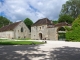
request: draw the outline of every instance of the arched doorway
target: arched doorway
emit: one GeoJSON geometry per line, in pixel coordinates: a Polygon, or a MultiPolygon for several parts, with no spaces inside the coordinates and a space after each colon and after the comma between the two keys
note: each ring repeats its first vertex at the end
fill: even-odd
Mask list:
{"type": "Polygon", "coordinates": [[[42,33],[39,33],[39,37],[41,41],[42,39],[42,33]]]}
{"type": "Polygon", "coordinates": [[[65,39],[65,32],[66,34],[65,29],[64,27],[60,27],[59,29],[58,27],[58,40],[60,40],[64,41],[65,39]]]}

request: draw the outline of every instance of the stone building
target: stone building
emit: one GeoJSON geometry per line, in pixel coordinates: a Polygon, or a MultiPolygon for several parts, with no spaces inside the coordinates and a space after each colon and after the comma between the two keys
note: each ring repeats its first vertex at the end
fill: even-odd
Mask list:
{"type": "Polygon", "coordinates": [[[52,24],[54,23],[50,20],[46,18],[42,18],[44,19],[40,19],[33,24],[31,28],[31,39],[43,40],[41,39],[45,40],[43,39],[54,40],[59,40],[62,39],[60,40],[65,39],[65,35],[66,31],[65,30],[65,26],[70,26],[68,23],[64,22],[56,24],[52,24]]]}
{"type": "Polygon", "coordinates": [[[21,22],[16,22],[5,26],[1,28],[0,29],[0,38],[4,38],[15,39],[19,39],[30,38],[30,32],[26,25],[25,26],[24,22],[20,21],[21,22]]]}

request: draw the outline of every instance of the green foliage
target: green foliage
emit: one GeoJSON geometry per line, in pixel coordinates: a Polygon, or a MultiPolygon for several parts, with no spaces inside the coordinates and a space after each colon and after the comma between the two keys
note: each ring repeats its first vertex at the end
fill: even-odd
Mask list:
{"type": "Polygon", "coordinates": [[[65,33],[57,33],[59,34],[58,39],[61,40],[65,40],[65,33]]]}
{"type": "Polygon", "coordinates": [[[1,16],[0,17],[0,28],[3,26],[7,25],[13,22],[10,21],[10,20],[5,17],[1,16]]]}
{"type": "Polygon", "coordinates": [[[53,24],[57,24],[59,22],[55,20],[54,22],[53,20],[53,24]]]}
{"type": "Polygon", "coordinates": [[[30,30],[31,32],[31,25],[33,24],[32,20],[31,20],[28,18],[27,17],[24,21],[24,22],[26,25],[30,30]]]}
{"type": "Polygon", "coordinates": [[[71,16],[75,18],[77,18],[77,17],[80,13],[80,0],[68,0],[64,5],[63,3],[62,7],[60,15],[62,15],[66,14],[71,16]]]}
{"type": "Polygon", "coordinates": [[[72,36],[72,31],[68,31],[67,33],[66,31],[66,41],[72,41],[74,38],[73,34],[72,36]]]}
{"type": "Polygon", "coordinates": [[[66,26],[65,27],[66,31],[71,31],[72,29],[70,27],[66,26]]]}
{"type": "Polygon", "coordinates": [[[70,41],[80,41],[80,15],[72,24],[72,30],[67,32],[66,35],[66,39],[70,41]]]}
{"type": "Polygon", "coordinates": [[[35,44],[33,45],[38,44],[43,44],[43,42],[30,41],[6,41],[4,42],[0,42],[0,45],[32,45],[35,44]]]}
{"type": "Polygon", "coordinates": [[[73,23],[72,25],[72,29],[76,29],[80,27],[80,17],[79,15],[77,19],[76,17],[76,19],[73,23]]]}
{"type": "Polygon", "coordinates": [[[66,22],[70,24],[72,23],[74,19],[70,16],[68,15],[63,15],[59,17],[58,22],[66,22]]]}
{"type": "Polygon", "coordinates": [[[65,28],[62,27],[57,30],[59,31],[65,31],[65,28]]]}

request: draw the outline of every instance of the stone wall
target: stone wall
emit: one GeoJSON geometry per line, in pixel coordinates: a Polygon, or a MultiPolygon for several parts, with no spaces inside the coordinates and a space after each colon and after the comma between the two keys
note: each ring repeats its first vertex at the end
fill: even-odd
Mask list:
{"type": "Polygon", "coordinates": [[[10,38],[10,39],[14,38],[14,32],[12,31],[7,31],[3,32],[0,32],[0,38],[10,38]]]}
{"type": "Polygon", "coordinates": [[[48,28],[48,36],[50,40],[58,40],[57,28],[48,28]]]}
{"type": "Polygon", "coordinates": [[[20,39],[23,38],[30,38],[30,31],[29,30],[23,22],[21,22],[14,30],[14,38],[20,39]],[[23,28],[23,32],[21,32],[21,28],[23,28]]]}
{"type": "MultiPolygon", "coordinates": [[[[58,33],[61,32],[57,30],[62,27],[65,28],[65,26],[55,27],[51,27],[53,28],[49,27],[49,29],[47,25],[42,25],[40,26],[32,26],[31,29],[31,39],[40,39],[39,33],[43,34],[42,35],[42,39],[53,40],[58,40],[58,33]]],[[[61,31],[62,33],[66,33],[66,31],[61,31]]]]}
{"type": "Polygon", "coordinates": [[[57,30],[58,28],[57,27],[53,28],[48,28],[47,25],[43,25],[39,26],[32,26],[31,29],[31,39],[38,39],[39,41],[40,38],[39,33],[43,34],[42,35],[42,39],[51,40],[58,40],[58,35],[57,30]]]}
{"type": "Polygon", "coordinates": [[[40,39],[39,33],[40,34],[41,32],[42,36],[42,39],[45,39],[46,36],[48,31],[47,29],[47,25],[42,25],[40,26],[32,26],[31,29],[31,39],[40,39]]]}

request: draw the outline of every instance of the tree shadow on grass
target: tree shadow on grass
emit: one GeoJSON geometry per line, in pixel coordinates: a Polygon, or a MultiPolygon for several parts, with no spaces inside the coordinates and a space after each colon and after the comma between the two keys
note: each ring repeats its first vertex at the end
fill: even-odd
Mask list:
{"type": "Polygon", "coordinates": [[[51,51],[50,58],[49,60],[80,60],[80,48],[72,47],[64,46],[66,47],[58,48],[54,49],[54,51],[51,51]]]}
{"type": "Polygon", "coordinates": [[[38,49],[39,45],[0,45],[0,60],[32,60],[29,58],[38,57],[44,56],[46,55],[42,53],[40,54],[32,53],[35,52],[37,51],[38,53],[39,49],[38,51],[39,47],[38,49]],[[29,53],[30,53],[30,54],[29,55],[29,53]]]}

